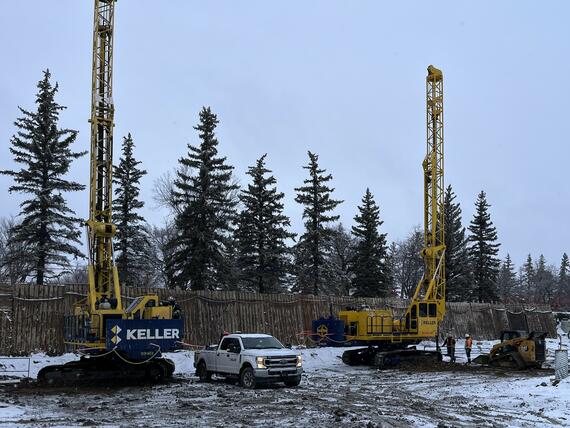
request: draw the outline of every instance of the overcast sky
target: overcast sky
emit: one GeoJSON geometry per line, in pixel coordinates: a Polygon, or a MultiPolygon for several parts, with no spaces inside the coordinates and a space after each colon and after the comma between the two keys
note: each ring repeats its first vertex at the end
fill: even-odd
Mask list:
{"type": "MultiPolygon", "coordinates": [[[[247,183],[245,172],[261,154],[268,153],[267,166],[274,171],[280,190],[286,193],[286,210],[296,231],[302,231],[301,208],[294,201],[294,190],[304,180],[308,149],[319,154],[321,166],[334,175],[335,196],[346,201],[337,209],[345,226],[351,223],[367,185],[375,195],[389,240],[402,239],[423,217],[421,162],[425,154],[425,74],[430,63],[444,71],[445,111],[445,182],[452,185],[462,206],[465,226],[472,218],[475,198],[480,190],[486,190],[492,218],[497,228],[503,257],[508,251],[519,266],[529,251],[536,257],[542,252],[550,263],[558,265],[563,252],[570,252],[570,118],[568,104],[570,97],[570,2],[491,1],[484,2],[276,1],[171,1],[121,0],[116,4],[114,80],[115,122],[115,155],[119,153],[122,136],[131,131],[136,145],[136,154],[149,174],[142,179],[143,214],[150,223],[161,224],[167,212],[156,208],[152,198],[153,181],[176,165],[188,142],[198,143],[194,129],[201,106],[210,105],[219,118],[220,153],[227,156],[243,186],[247,183]]],[[[2,53],[0,72],[0,169],[14,168],[8,148],[19,106],[33,110],[37,82],[48,67],[61,88],[56,100],[69,108],[61,115],[61,125],[80,130],[75,150],[88,149],[91,81],[92,1],[64,0],[52,1],[3,2],[0,26],[2,53]]],[[[8,194],[11,178],[0,176],[0,218],[18,214],[21,196],[8,194]]],[[[87,217],[88,193],[68,195],[69,204],[82,217],[87,217]]],[[[88,157],[75,161],[71,177],[87,185],[88,157]]]]}

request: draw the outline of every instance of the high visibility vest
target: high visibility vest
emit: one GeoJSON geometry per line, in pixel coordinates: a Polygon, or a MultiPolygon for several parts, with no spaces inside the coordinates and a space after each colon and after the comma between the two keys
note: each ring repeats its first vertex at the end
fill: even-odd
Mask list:
{"type": "Polygon", "coordinates": [[[465,344],[465,348],[470,348],[468,349],[472,348],[472,338],[470,337],[466,339],[465,344]]]}

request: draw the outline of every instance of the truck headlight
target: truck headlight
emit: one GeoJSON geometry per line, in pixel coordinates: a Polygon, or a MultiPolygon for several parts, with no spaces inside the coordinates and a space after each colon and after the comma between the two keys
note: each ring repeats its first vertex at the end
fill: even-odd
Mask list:
{"type": "Polygon", "coordinates": [[[300,355],[297,356],[297,361],[296,366],[298,367],[302,367],[302,356],[300,355]]]}
{"type": "Polygon", "coordinates": [[[263,369],[267,367],[265,366],[264,361],[264,357],[258,357],[260,356],[256,357],[257,368],[259,369],[263,369]]]}

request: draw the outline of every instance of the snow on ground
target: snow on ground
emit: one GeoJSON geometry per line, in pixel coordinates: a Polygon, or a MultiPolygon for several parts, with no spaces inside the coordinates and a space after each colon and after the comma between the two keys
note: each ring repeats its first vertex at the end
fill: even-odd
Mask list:
{"type": "MultiPolygon", "coordinates": [[[[113,387],[57,388],[39,388],[33,385],[18,388],[0,382],[0,427],[25,426],[239,426],[360,426],[367,427],[442,426],[570,426],[570,377],[556,385],[552,385],[553,372],[544,370],[511,371],[465,366],[464,343],[458,340],[457,347],[458,364],[442,371],[429,370],[390,370],[380,371],[366,367],[349,367],[343,364],[340,357],[346,348],[301,349],[305,371],[304,380],[298,388],[286,388],[280,384],[251,391],[243,389],[231,382],[218,379],[209,384],[199,383],[194,375],[193,352],[187,351],[167,354],[176,364],[175,377],[171,382],[159,385],[113,387]]],[[[31,358],[30,377],[35,377],[42,366],[67,362],[77,357],[71,354],[57,357],[35,354],[31,358]]],[[[476,341],[472,357],[488,351],[496,341],[476,341]]],[[[559,341],[548,339],[548,362],[551,366],[559,341]]],[[[426,342],[419,345],[428,349],[434,347],[435,343],[426,342]]],[[[569,342],[566,336],[563,343],[567,347],[569,342]]]]}

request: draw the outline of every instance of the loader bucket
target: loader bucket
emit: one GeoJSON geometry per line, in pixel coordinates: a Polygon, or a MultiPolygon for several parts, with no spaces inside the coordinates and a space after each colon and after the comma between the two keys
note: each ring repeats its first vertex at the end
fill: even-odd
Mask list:
{"type": "Polygon", "coordinates": [[[490,358],[488,354],[481,354],[471,361],[475,364],[485,365],[489,364],[489,360],[490,358]]]}

